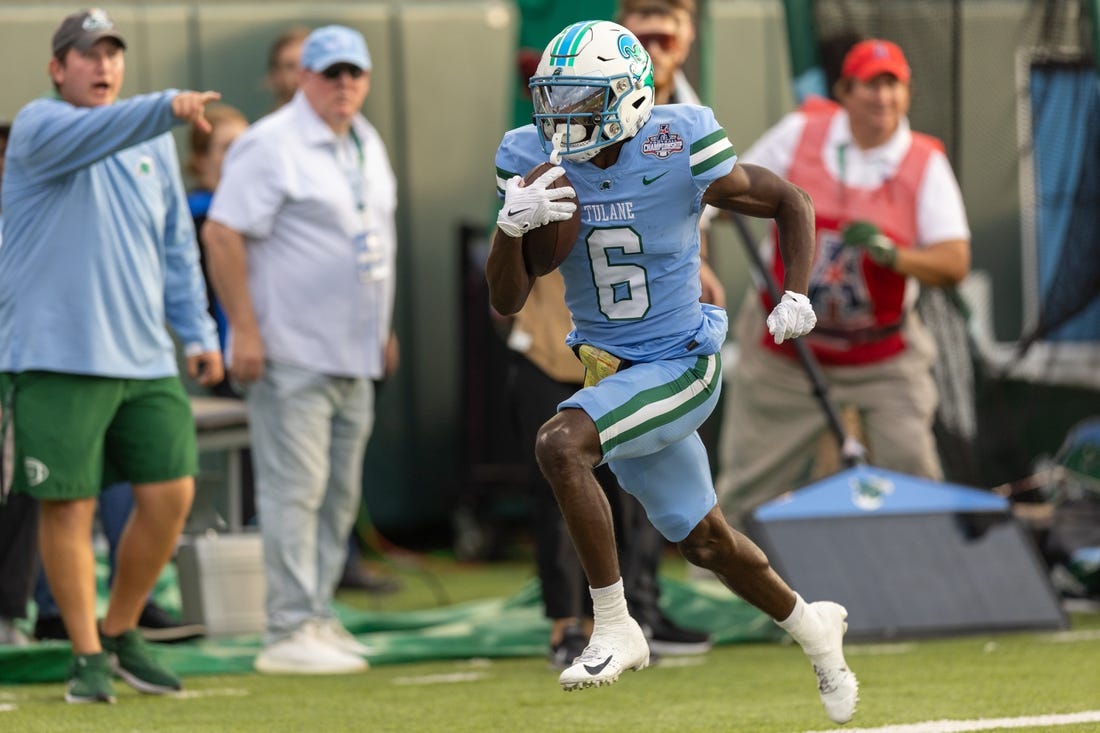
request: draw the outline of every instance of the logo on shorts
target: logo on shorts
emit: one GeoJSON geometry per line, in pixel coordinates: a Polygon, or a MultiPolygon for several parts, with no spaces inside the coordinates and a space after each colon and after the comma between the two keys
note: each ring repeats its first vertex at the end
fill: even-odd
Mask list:
{"type": "Polygon", "coordinates": [[[154,162],[152,156],[145,155],[140,158],[136,167],[135,172],[141,176],[149,176],[154,172],[155,168],[154,162]]]}
{"type": "Polygon", "coordinates": [[[41,460],[31,457],[24,458],[24,468],[27,482],[30,487],[36,486],[46,481],[50,474],[48,467],[41,460]]]}

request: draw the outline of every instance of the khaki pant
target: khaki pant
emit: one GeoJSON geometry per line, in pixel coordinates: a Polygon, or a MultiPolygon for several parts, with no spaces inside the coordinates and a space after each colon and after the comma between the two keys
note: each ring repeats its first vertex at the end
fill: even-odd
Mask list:
{"type": "MultiPolygon", "coordinates": [[[[820,442],[829,430],[826,416],[800,363],[761,346],[765,317],[755,293],[748,293],[735,323],[735,336],[739,347],[737,361],[727,382],[719,454],[720,472],[716,487],[722,510],[734,527],[743,527],[742,516],[762,503],[811,482],[820,442]]],[[[909,313],[903,332],[908,346],[900,355],[872,365],[822,367],[831,401],[838,410],[855,410],[860,419],[871,465],[936,481],[943,477],[931,427],[939,398],[930,369],[937,352],[932,338],[915,314],[909,313]]]]}

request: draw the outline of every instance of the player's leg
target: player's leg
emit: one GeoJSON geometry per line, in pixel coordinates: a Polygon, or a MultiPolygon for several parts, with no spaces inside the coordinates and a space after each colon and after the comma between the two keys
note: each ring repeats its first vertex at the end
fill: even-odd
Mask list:
{"type": "Polygon", "coordinates": [[[691,562],[714,572],[737,594],[771,616],[799,642],[810,657],[817,675],[822,700],[830,717],[837,722],[847,721],[853,714],[857,696],[857,680],[847,667],[842,650],[846,611],[841,607],[829,602],[805,604],[771,567],[767,557],[753,541],[729,527],[717,505],[705,449],[697,433],[693,433],[653,454],[613,460],[611,465],[624,489],[635,495],[644,506],[651,520],[665,537],[677,543],[682,553],[691,562]]]}
{"type": "Polygon", "coordinates": [[[858,698],[858,681],[848,667],[843,654],[843,637],[846,630],[846,610],[838,604],[825,601],[807,604],[775,572],[764,552],[746,536],[732,529],[725,520],[720,509],[716,505],[678,545],[686,560],[711,571],[737,595],[769,615],[797,641],[809,657],[817,677],[820,697],[828,715],[834,722],[842,723],[852,719],[858,698]]]}
{"type": "Polygon", "coordinates": [[[611,509],[602,488],[593,474],[593,467],[601,461],[600,441],[595,425],[585,412],[573,407],[561,411],[543,426],[536,442],[536,454],[543,472],[553,489],[590,586],[593,604],[593,631],[585,650],[560,674],[559,683],[566,691],[614,683],[625,669],[644,669],[649,663],[648,643],[639,625],[629,614],[619,569],[611,509]]]}
{"type": "Polygon", "coordinates": [[[607,377],[594,386],[583,390],[561,404],[561,411],[541,430],[538,446],[539,462],[553,487],[592,589],[595,627],[587,649],[558,679],[566,690],[613,683],[624,669],[641,669],[649,664],[649,645],[638,623],[629,615],[618,565],[611,510],[591,468],[602,460],[649,455],[693,431],[712,409],[717,399],[720,369],[719,360],[715,355],[639,364],[607,377]]]}
{"type": "Polygon", "coordinates": [[[535,564],[540,585],[544,615],[550,620],[549,657],[552,666],[560,670],[568,667],[583,650],[591,632],[591,610],[587,582],[552,489],[539,469],[534,453],[535,438],[547,417],[554,414],[559,403],[572,395],[577,387],[554,380],[523,355],[512,351],[509,373],[509,403],[512,408],[512,424],[517,433],[517,444],[527,477],[526,485],[531,501],[531,528],[535,544],[535,564]]]}
{"type": "Polygon", "coordinates": [[[605,495],[592,470],[602,459],[599,437],[593,420],[582,410],[570,408],[562,410],[544,424],[536,438],[536,454],[541,470],[551,485],[590,585],[594,588],[602,588],[616,583],[620,576],[611,511],[605,495]]]}

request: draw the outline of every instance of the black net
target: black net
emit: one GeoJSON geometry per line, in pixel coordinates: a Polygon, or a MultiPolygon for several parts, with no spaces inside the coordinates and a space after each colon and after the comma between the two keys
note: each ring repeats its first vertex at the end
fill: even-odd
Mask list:
{"type": "Polygon", "coordinates": [[[830,87],[839,73],[840,63],[851,41],[871,37],[888,39],[902,47],[913,71],[913,104],[910,116],[913,128],[942,139],[953,163],[957,157],[959,106],[959,40],[960,0],[817,0],[812,4],[822,66],[830,87]]]}

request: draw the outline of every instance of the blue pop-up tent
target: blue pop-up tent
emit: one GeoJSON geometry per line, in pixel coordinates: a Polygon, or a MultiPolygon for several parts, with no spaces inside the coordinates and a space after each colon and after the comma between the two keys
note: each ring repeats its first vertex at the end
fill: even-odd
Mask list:
{"type": "Polygon", "coordinates": [[[950,483],[936,482],[859,464],[758,507],[752,514],[748,530],[767,552],[778,572],[808,600],[829,599],[844,604],[849,612],[849,637],[869,640],[1022,629],[1066,628],[1067,620],[1032,541],[1012,513],[1008,501],[992,493],[950,483]]]}

